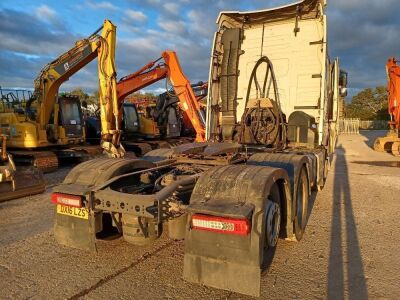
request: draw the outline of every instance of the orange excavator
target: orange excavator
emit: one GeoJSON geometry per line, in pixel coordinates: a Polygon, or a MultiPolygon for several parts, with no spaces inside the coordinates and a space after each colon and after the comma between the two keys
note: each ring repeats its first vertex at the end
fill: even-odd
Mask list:
{"type": "MultiPolygon", "coordinates": [[[[140,136],[143,136],[148,139],[155,139],[160,138],[164,140],[167,139],[171,145],[178,144],[186,140],[186,142],[192,142],[194,137],[196,136],[196,132],[192,125],[192,123],[187,114],[182,111],[179,107],[179,99],[172,88],[155,97],[149,97],[141,95],[129,96],[125,101],[123,105],[124,111],[124,115],[128,117],[124,119],[124,136],[132,136],[134,139],[140,136]],[[140,120],[140,128],[136,127],[132,127],[132,117],[127,116],[131,110],[131,115],[135,115],[136,110],[140,120]],[[132,132],[131,128],[135,129],[132,132]]],[[[202,118],[206,113],[206,105],[203,103],[208,93],[208,83],[201,81],[190,85],[191,86],[201,110],[202,118]]]]}
{"type": "Polygon", "coordinates": [[[400,67],[397,63],[396,58],[390,58],[388,61],[386,66],[388,78],[388,111],[390,116],[389,127],[389,131],[387,136],[383,137],[377,138],[374,143],[374,150],[382,152],[390,152],[396,156],[400,156],[400,89],[400,67]]]}
{"type": "MultiPolygon", "coordinates": [[[[196,133],[196,141],[200,142],[205,141],[205,119],[202,113],[199,101],[193,90],[190,82],[185,75],[181,67],[177,56],[174,51],[164,51],[160,58],[147,64],[136,72],[122,78],[120,80],[117,84],[117,92],[119,104],[122,105],[127,96],[152,84],[163,79],[169,81],[175,93],[170,96],[179,98],[179,106],[184,113],[184,118],[189,121],[196,133]]],[[[138,123],[142,122],[146,122],[144,118],[140,118],[138,123]]],[[[144,123],[141,129],[142,130],[146,131],[144,123]]]]}
{"type": "MultiPolygon", "coordinates": [[[[121,128],[123,129],[122,141],[125,148],[140,156],[154,149],[161,148],[169,148],[170,146],[192,141],[181,137],[181,132],[195,133],[196,141],[201,142],[205,140],[205,117],[204,108],[200,102],[207,94],[208,83],[200,82],[192,85],[181,68],[176,52],[172,51],[164,51],[158,59],[150,62],[135,72],[122,78],[117,82],[116,87],[119,108],[123,115],[121,128]],[[163,79],[166,79],[166,92],[158,97],[158,101],[141,101],[130,103],[125,102],[125,98],[134,93],[163,79]],[[177,102],[182,112],[183,131],[180,125],[179,114],[176,110],[177,102]],[[173,90],[168,91],[169,83],[173,90]]],[[[88,118],[86,123],[91,132],[99,132],[99,121],[94,118],[88,118]]],[[[99,139],[98,135],[94,136],[87,134],[90,141],[99,139]]]]}

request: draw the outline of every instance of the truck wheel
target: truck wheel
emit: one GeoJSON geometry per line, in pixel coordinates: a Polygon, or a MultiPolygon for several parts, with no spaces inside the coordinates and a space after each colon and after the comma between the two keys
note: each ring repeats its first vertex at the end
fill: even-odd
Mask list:
{"type": "Polygon", "coordinates": [[[305,168],[302,169],[298,178],[296,196],[296,216],[294,222],[294,229],[296,238],[299,242],[303,235],[306,225],[307,221],[308,205],[309,200],[308,181],[307,174],[305,168]]]}
{"type": "Polygon", "coordinates": [[[271,188],[270,193],[267,199],[266,207],[265,220],[265,235],[263,256],[262,265],[262,269],[266,269],[269,263],[272,259],[278,240],[280,232],[281,218],[281,200],[279,188],[276,182],[271,188]]]}
{"type": "Polygon", "coordinates": [[[325,185],[328,174],[329,168],[330,168],[329,161],[328,159],[325,159],[324,164],[323,174],[323,178],[321,178],[317,185],[316,190],[318,191],[322,191],[325,185]]]}

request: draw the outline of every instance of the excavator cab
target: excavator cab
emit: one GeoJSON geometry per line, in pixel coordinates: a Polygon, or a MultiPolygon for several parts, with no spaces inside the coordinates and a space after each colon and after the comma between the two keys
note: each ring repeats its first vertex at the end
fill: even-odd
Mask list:
{"type": "Polygon", "coordinates": [[[60,129],[59,136],[60,137],[66,140],[70,140],[69,144],[75,144],[77,139],[85,139],[84,123],[83,114],[81,109],[81,105],[80,98],[75,95],[67,95],[63,94],[58,97],[57,104],[55,105],[50,117],[49,122],[46,127],[47,140],[51,143],[57,143],[57,133],[60,129]],[[57,114],[57,118],[53,118],[55,114],[57,114]]]}
{"type": "Polygon", "coordinates": [[[80,100],[78,96],[72,95],[63,95],[58,98],[59,108],[60,109],[59,114],[60,120],[59,118],[59,123],[65,130],[65,135],[68,137],[78,138],[79,137],[83,137],[84,131],[84,126],[83,117],[80,100]]]}
{"type": "Polygon", "coordinates": [[[154,119],[153,115],[155,110],[155,105],[153,104],[149,104],[147,105],[139,108],[138,113],[139,126],[140,130],[136,136],[138,137],[142,137],[148,139],[160,138],[160,131],[158,126],[154,119]]]}
{"type": "Polygon", "coordinates": [[[135,104],[131,103],[124,103],[123,106],[123,130],[125,134],[129,136],[133,135],[137,135],[140,132],[139,115],[135,104]]]}

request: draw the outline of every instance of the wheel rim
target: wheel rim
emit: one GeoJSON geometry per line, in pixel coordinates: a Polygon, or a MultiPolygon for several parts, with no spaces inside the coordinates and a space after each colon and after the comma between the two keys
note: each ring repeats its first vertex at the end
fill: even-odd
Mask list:
{"type": "Polygon", "coordinates": [[[280,208],[278,204],[270,200],[269,199],[267,205],[266,226],[266,235],[267,247],[275,247],[277,243],[278,239],[279,236],[281,219],[280,208]]]}

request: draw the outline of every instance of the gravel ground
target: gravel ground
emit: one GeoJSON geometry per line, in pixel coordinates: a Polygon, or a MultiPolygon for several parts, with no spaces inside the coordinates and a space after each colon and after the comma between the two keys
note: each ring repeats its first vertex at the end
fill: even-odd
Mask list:
{"type": "MultiPolygon", "coordinates": [[[[362,299],[373,298],[398,299],[400,292],[400,259],[397,254],[400,241],[398,214],[400,207],[399,195],[400,191],[400,160],[386,153],[378,153],[369,148],[375,137],[384,133],[364,131],[359,135],[340,136],[336,155],[324,190],[313,197],[312,210],[303,240],[299,243],[280,240],[272,263],[266,275],[262,277],[262,299],[309,298],[322,298],[339,299],[343,298],[362,299]]],[[[0,203],[0,299],[24,299],[28,298],[45,299],[85,298],[92,299],[248,299],[242,295],[188,283],[182,279],[184,242],[172,242],[164,235],[151,246],[141,247],[133,246],[120,239],[99,242],[97,255],[58,245],[54,240],[52,229],[53,205],[49,203],[49,190],[44,194],[0,203]]],[[[45,176],[49,186],[61,180],[69,170],[65,168],[45,176]]]]}

